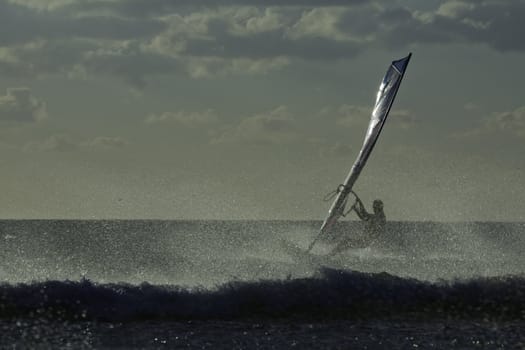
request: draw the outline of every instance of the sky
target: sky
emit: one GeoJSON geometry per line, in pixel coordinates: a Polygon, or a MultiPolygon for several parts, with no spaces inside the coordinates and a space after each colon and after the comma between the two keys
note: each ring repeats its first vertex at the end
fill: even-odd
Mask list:
{"type": "Polygon", "coordinates": [[[322,198],[344,180],[360,149],[380,81],[391,61],[414,53],[380,139],[354,188],[368,207],[375,198],[383,199],[388,220],[481,221],[524,221],[525,186],[525,90],[521,82],[525,80],[525,0],[513,0],[203,0],[0,0],[0,218],[162,219],[269,219],[322,220],[329,206],[322,198]]]}

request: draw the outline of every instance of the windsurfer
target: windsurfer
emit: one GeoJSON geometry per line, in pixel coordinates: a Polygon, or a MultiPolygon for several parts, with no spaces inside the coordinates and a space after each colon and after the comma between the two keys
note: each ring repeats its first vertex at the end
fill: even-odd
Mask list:
{"type": "Polygon", "coordinates": [[[352,207],[360,219],[365,222],[364,237],[362,240],[357,240],[353,237],[349,235],[345,235],[331,252],[330,255],[336,255],[348,249],[364,247],[369,246],[376,242],[384,233],[386,224],[386,217],[383,208],[383,203],[381,200],[377,199],[373,201],[373,213],[368,213],[359,197],[354,193],[356,201],[352,207]]]}
{"type": "MultiPolygon", "coordinates": [[[[353,187],[365,165],[377,141],[393,103],[406,69],[412,55],[410,54],[404,58],[392,62],[382,80],[377,94],[375,103],[362,147],[347,176],[344,181],[333,195],[334,199],[322,224],[318,234],[306,250],[310,252],[315,244],[321,236],[333,230],[338,219],[345,215],[345,207],[347,203],[349,193],[351,193],[353,187]]],[[[376,240],[384,229],[386,220],[382,208],[382,204],[379,200],[374,206],[374,214],[368,214],[360,200],[354,205],[359,217],[365,221],[366,232],[371,240],[376,240]]],[[[333,254],[337,254],[340,251],[344,250],[349,244],[345,242],[340,244],[334,250],[333,254]]],[[[353,243],[349,246],[355,247],[353,243]]]]}

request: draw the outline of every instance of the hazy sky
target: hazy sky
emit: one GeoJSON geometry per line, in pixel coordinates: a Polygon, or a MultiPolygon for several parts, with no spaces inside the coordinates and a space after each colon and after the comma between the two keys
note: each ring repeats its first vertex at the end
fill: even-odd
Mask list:
{"type": "Polygon", "coordinates": [[[387,218],[399,220],[525,220],[525,166],[525,68],[525,0],[374,1],[343,0],[0,0],[0,151],[1,177],[0,217],[11,218],[322,219],[330,205],[321,198],[343,181],[361,146],[377,87],[390,62],[413,51],[413,56],[384,130],[355,188],[368,206],[375,197],[384,199],[387,218]]]}

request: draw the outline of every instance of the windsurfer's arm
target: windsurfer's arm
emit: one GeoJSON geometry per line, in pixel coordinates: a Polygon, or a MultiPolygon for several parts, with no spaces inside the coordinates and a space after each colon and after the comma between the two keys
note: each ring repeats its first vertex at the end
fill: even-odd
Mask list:
{"type": "Polygon", "coordinates": [[[361,201],[357,196],[356,198],[355,211],[358,217],[362,220],[367,220],[370,218],[370,214],[368,213],[364,207],[363,203],[361,201]]]}
{"type": "Polygon", "coordinates": [[[357,194],[353,191],[350,192],[355,196],[355,204],[357,208],[358,204],[360,206],[362,210],[364,210],[364,206],[363,203],[357,194]]]}
{"type": "Polygon", "coordinates": [[[358,195],[353,191],[350,192],[355,196],[355,202],[352,207],[356,213],[358,217],[362,220],[368,220],[368,214],[364,208],[364,206],[358,195]]]}

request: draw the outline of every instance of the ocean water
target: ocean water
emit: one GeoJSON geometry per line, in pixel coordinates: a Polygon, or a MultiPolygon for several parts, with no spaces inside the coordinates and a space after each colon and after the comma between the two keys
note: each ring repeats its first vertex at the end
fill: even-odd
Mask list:
{"type": "Polygon", "coordinates": [[[324,238],[313,250],[313,256],[291,253],[287,246],[308,247],[321,223],[316,221],[108,221],[0,220],[0,348],[12,349],[109,348],[135,349],[188,348],[266,349],[295,348],[341,349],[352,348],[437,348],[525,348],[525,223],[474,223],[388,222],[386,237],[372,247],[351,250],[334,259],[323,258],[337,240],[338,235],[359,235],[363,229],[359,222],[344,222],[338,226],[335,234],[324,238]]]}

